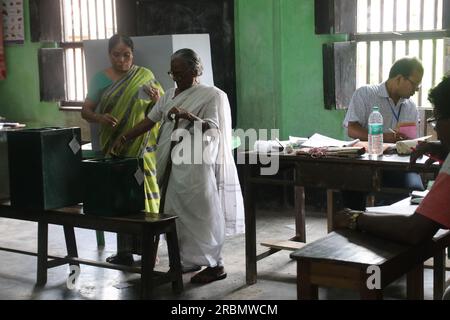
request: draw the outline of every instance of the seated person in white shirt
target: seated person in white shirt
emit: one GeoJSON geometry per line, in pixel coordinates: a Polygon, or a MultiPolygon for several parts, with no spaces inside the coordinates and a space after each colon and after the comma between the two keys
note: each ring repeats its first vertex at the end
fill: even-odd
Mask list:
{"type": "MultiPolygon", "coordinates": [[[[418,111],[414,102],[410,99],[420,87],[424,71],[422,64],[416,57],[406,57],[396,61],[391,67],[388,80],[377,85],[368,85],[358,88],[353,95],[345,118],[343,124],[347,131],[348,136],[353,139],[368,140],[368,119],[373,107],[378,106],[379,110],[383,117],[383,138],[384,142],[392,143],[408,138],[396,130],[401,123],[414,122],[418,124],[419,120],[418,111]]],[[[415,173],[404,173],[392,171],[383,173],[383,182],[385,186],[399,188],[404,188],[414,190],[423,190],[423,185],[419,175],[415,173]]],[[[353,209],[361,210],[365,210],[365,195],[361,193],[351,192],[343,192],[344,201],[344,205],[353,209]]]]}
{"type": "Polygon", "coordinates": [[[378,85],[369,85],[358,88],[355,92],[352,98],[345,118],[343,124],[348,130],[348,136],[354,139],[358,138],[363,141],[367,141],[368,133],[368,118],[372,110],[372,106],[378,106],[379,110],[383,117],[384,132],[383,136],[384,142],[393,143],[406,137],[399,133],[393,133],[388,129],[396,129],[401,122],[414,122],[418,123],[418,112],[415,103],[410,99],[420,87],[424,71],[421,62],[416,58],[407,58],[398,59],[391,68],[388,80],[378,85]]]}

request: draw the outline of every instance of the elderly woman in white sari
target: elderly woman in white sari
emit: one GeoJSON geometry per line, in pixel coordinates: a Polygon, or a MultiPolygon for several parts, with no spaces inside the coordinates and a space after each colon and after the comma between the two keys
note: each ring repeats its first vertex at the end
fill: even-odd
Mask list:
{"type": "Polygon", "coordinates": [[[244,213],[242,196],[231,146],[231,118],[229,102],[226,94],[218,88],[200,84],[198,78],[202,73],[203,67],[197,54],[192,49],[180,49],[171,56],[171,68],[169,74],[177,84],[177,88],[170,89],[159,100],[146,119],[117,139],[113,148],[113,152],[119,152],[123,146],[153,127],[157,122],[162,121],[157,149],[157,174],[161,192],[161,212],[178,215],[177,224],[183,272],[199,271],[203,266],[207,267],[190,278],[192,283],[207,283],[225,278],[226,274],[221,253],[225,236],[244,232],[244,213]]]}

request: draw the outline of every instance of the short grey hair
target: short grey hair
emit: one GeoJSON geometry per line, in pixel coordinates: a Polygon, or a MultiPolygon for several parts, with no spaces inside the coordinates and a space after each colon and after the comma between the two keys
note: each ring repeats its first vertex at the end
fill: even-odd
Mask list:
{"type": "Polygon", "coordinates": [[[178,50],[172,55],[171,60],[178,58],[179,58],[185,61],[190,69],[195,72],[196,76],[201,76],[203,72],[203,66],[201,60],[199,56],[196,52],[191,49],[187,48],[183,48],[183,49],[178,50]]]}

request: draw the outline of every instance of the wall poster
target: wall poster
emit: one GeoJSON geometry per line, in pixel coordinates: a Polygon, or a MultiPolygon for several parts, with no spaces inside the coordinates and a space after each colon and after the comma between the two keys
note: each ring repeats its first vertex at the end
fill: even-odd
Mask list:
{"type": "Polygon", "coordinates": [[[3,28],[3,35],[5,44],[14,44],[12,43],[23,44],[24,42],[24,27],[23,4],[23,0],[2,0],[2,6],[3,28]]]}

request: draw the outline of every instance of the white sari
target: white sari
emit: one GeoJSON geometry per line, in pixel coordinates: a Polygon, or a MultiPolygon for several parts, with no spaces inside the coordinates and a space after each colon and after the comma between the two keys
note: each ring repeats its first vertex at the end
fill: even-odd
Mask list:
{"type": "Polygon", "coordinates": [[[236,168],[232,154],[231,143],[232,132],[230,108],[227,95],[218,88],[201,85],[197,85],[182,92],[173,99],[175,89],[170,89],[158,102],[154,107],[148,117],[154,122],[162,120],[157,151],[157,175],[160,183],[168,161],[174,123],[168,119],[167,114],[173,107],[181,107],[209,123],[211,128],[216,128],[214,132],[206,133],[194,142],[194,131],[189,121],[180,120],[178,128],[190,129],[184,131],[185,135],[182,142],[178,143],[172,150],[172,168],[166,193],[164,213],[178,215],[177,223],[181,257],[183,265],[190,266],[196,265],[212,267],[223,264],[221,255],[221,251],[225,236],[244,232],[244,210],[242,196],[236,168]],[[193,150],[190,156],[185,150],[193,150]],[[187,163],[183,163],[182,159],[188,159],[187,163]],[[193,149],[200,145],[202,149],[193,149]],[[203,151],[203,157],[199,155],[203,151]]]}

